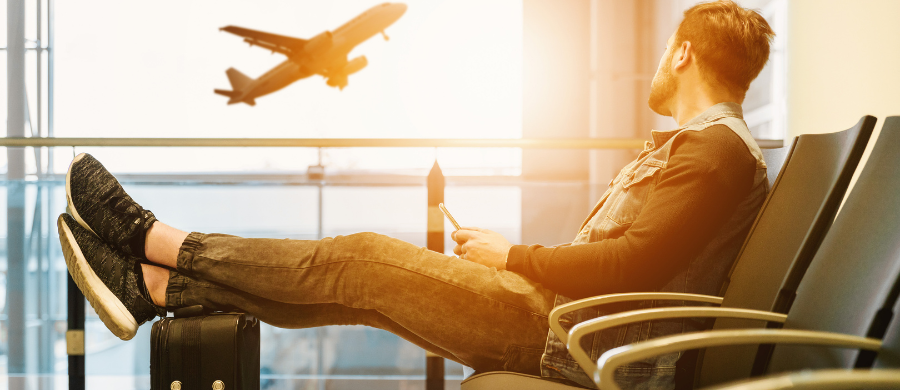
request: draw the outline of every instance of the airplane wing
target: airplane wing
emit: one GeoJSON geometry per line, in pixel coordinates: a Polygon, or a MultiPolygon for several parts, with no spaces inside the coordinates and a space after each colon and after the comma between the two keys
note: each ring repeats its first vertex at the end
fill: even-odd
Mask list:
{"type": "Polygon", "coordinates": [[[258,46],[274,52],[278,52],[289,56],[293,53],[303,48],[307,40],[280,35],[263,32],[235,26],[220,27],[220,31],[225,31],[239,36],[244,37],[244,41],[252,45],[258,46]]]}

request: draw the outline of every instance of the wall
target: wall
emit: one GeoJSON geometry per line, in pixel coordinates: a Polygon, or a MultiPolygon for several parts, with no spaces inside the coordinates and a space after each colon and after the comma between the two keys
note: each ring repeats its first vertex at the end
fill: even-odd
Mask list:
{"type": "MultiPolygon", "coordinates": [[[[879,120],[872,138],[877,137],[885,117],[900,114],[900,72],[897,67],[900,62],[900,24],[896,21],[900,12],[900,1],[888,0],[793,0],[788,3],[788,97],[787,101],[788,123],[787,134],[791,137],[807,133],[819,133],[839,131],[851,127],[865,114],[876,116],[879,120]]],[[[872,142],[862,160],[867,160],[872,142]]]]}

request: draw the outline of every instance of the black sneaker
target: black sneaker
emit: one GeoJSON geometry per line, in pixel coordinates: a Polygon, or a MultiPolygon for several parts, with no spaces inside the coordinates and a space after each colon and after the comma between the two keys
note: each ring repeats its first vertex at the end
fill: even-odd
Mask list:
{"type": "Polygon", "coordinates": [[[135,256],[141,259],[146,258],[144,248],[146,232],[157,219],[150,210],[145,210],[128,195],[114,176],[105,169],[102,164],[89,154],[81,153],[73,159],[66,176],[67,211],[74,218],[76,222],[119,250],[126,254],[135,256]]]}
{"type": "Polygon", "coordinates": [[[76,283],[104,324],[118,337],[124,340],[128,340],[134,337],[140,325],[158,315],[165,316],[166,310],[153,304],[143,281],[140,264],[135,257],[122,254],[83,228],[69,214],[61,214],[57,221],[60,241],[69,272],[76,283]]]}

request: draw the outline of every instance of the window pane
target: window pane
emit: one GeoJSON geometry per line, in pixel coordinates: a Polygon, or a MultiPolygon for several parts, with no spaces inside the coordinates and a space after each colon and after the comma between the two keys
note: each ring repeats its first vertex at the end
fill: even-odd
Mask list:
{"type": "MultiPolygon", "coordinates": [[[[55,133],[62,137],[200,137],[399,138],[521,138],[522,1],[454,1],[410,0],[406,14],[385,31],[391,38],[387,42],[377,35],[358,46],[348,57],[367,56],[369,65],[349,78],[349,84],[343,91],[327,86],[319,75],[301,80],[273,94],[259,98],[255,107],[226,104],[227,98],[212,93],[215,88],[230,89],[225,70],[232,66],[254,79],[286,59],[283,55],[244,45],[240,37],[217,31],[221,26],[234,25],[307,39],[327,30],[333,30],[374,5],[370,0],[349,0],[338,3],[322,1],[282,1],[259,3],[202,1],[153,5],[107,0],[56,3],[55,133]]],[[[217,151],[190,166],[196,170],[214,170],[221,161],[230,159],[228,151],[217,151]]],[[[511,155],[505,162],[483,161],[486,167],[520,165],[511,155]]],[[[259,156],[260,161],[278,165],[278,156],[259,156]]],[[[358,168],[367,168],[369,163],[362,159],[358,168]]]]}

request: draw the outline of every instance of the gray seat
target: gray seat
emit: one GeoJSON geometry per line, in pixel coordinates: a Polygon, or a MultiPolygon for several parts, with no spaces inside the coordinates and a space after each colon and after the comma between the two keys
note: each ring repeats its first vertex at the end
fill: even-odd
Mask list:
{"type": "Polygon", "coordinates": [[[795,146],[797,140],[796,136],[789,145],[780,148],[762,149],[762,154],[767,166],[767,171],[768,189],[772,189],[788,157],[795,146]]]}
{"type": "MultiPolygon", "coordinates": [[[[598,364],[602,365],[601,377],[610,378],[616,366],[644,356],[667,353],[682,349],[735,344],[776,343],[771,359],[760,354],[761,367],[765,373],[782,373],[809,369],[866,367],[897,368],[900,363],[900,342],[897,338],[900,321],[894,317],[900,293],[900,217],[896,214],[900,206],[900,148],[900,117],[892,117],[887,120],[865,168],[830,230],[820,241],[819,249],[811,260],[784,319],[771,321],[783,323],[783,329],[718,330],[665,337],[612,350],[602,356],[598,364]]],[[[784,315],[776,312],[745,311],[740,315],[750,318],[784,315]]],[[[710,312],[719,310],[719,316],[730,310],[736,316],[737,310],[708,308],[710,312]]]]}
{"type": "MultiPolygon", "coordinates": [[[[799,281],[804,277],[809,261],[816,252],[824,234],[830,227],[876,123],[876,117],[864,116],[854,127],[837,133],[817,134],[806,134],[799,136],[785,168],[777,180],[731,272],[722,288],[723,299],[722,306],[760,310],[775,310],[780,293],[795,291],[796,285],[782,292],[785,279],[799,281]]],[[[751,371],[756,350],[755,345],[729,348],[713,348],[703,351],[698,363],[702,368],[696,382],[702,386],[747,377],[751,371]]],[[[760,322],[723,318],[716,320],[713,329],[742,329],[762,326],[760,322]]],[[[787,313],[784,308],[775,312],[787,313]]]]}
{"type": "Polygon", "coordinates": [[[900,370],[850,370],[837,369],[833,370],[818,370],[776,375],[768,377],[743,381],[704,389],[705,390],[853,390],[896,389],[900,388],[900,370]]]}
{"type": "MultiPolygon", "coordinates": [[[[797,298],[791,306],[784,328],[826,331],[882,339],[885,335],[889,325],[898,330],[900,326],[891,320],[900,289],[900,176],[900,117],[888,117],[885,122],[880,136],[865,167],[830,231],[824,239],[796,293],[797,298]]],[[[768,372],[773,373],[813,368],[852,368],[856,366],[871,367],[875,355],[871,353],[791,346],[777,346],[768,365],[768,372]]],[[[887,365],[899,351],[888,348],[881,364],[887,365]]],[[[895,333],[885,346],[889,348],[897,337],[895,333]]]]}
{"type": "MultiPolygon", "coordinates": [[[[839,369],[809,370],[805,369],[803,371],[777,374],[761,378],[755,378],[708,388],[704,390],[783,390],[792,389],[796,390],[841,389],[900,389],[900,319],[894,318],[900,310],[900,300],[896,299],[900,291],[900,278],[896,279],[894,285],[889,291],[883,306],[877,312],[868,332],[867,337],[878,338],[884,337],[881,348],[877,353],[862,349],[856,357],[855,370],[839,369]],[[890,301],[894,301],[894,308],[889,307],[890,301]]],[[[881,166],[887,170],[894,170],[894,166],[881,166]]]]}

